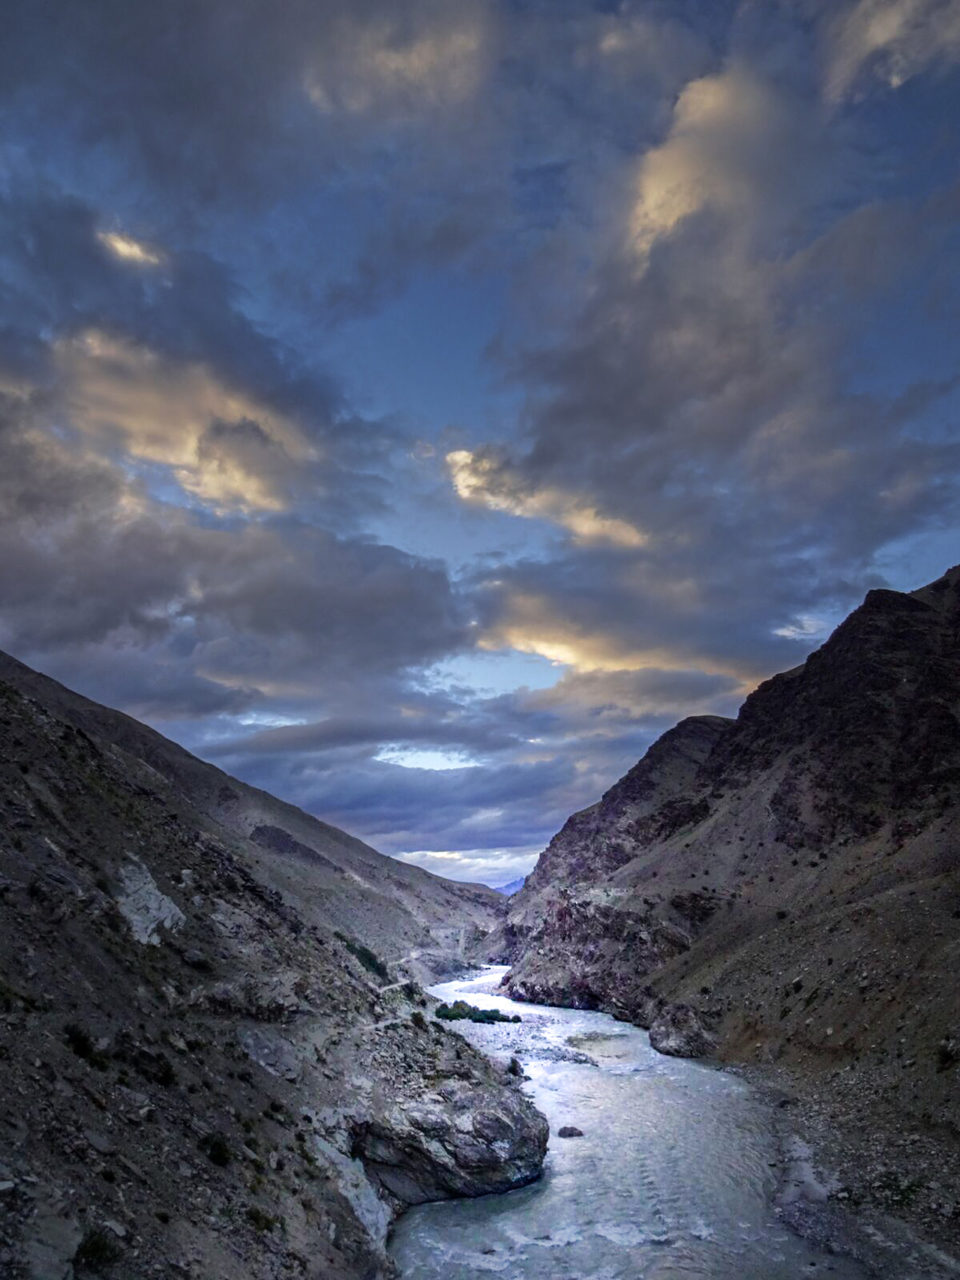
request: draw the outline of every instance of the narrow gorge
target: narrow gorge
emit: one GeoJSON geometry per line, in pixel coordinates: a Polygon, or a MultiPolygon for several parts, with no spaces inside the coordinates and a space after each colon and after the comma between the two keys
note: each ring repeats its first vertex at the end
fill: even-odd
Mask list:
{"type": "Polygon", "coordinates": [[[960,1010],[956,975],[960,970],[960,569],[911,594],[875,590],[804,665],[761,684],[734,721],[709,715],[681,721],[593,806],[570,817],[516,893],[444,880],[400,862],[203,762],[129,717],[90,702],[6,656],[1,656],[0,1017],[5,1107],[0,1162],[0,1265],[10,1280],[165,1277],[462,1280],[493,1273],[520,1280],[701,1276],[717,1280],[783,1280],[823,1272],[840,1279],[942,1280],[960,1269],[960,1010]]]}

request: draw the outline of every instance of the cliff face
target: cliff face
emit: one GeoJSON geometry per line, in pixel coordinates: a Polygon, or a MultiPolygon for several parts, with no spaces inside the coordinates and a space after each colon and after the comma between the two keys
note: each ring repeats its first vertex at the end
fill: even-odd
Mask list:
{"type": "Polygon", "coordinates": [[[960,568],[912,595],[875,590],[803,666],[764,682],[747,700],[735,722],[694,717],[667,733],[597,805],[574,816],[553,840],[491,939],[491,954],[513,964],[508,987],[516,997],[602,1008],[653,1028],[669,1052],[711,1047],[727,1060],[775,1062],[808,1078],[843,1079],[860,1098],[861,1120],[889,1108],[890,1124],[956,1139],[960,1102],[960,999],[956,982],[960,956],[960,568]]]}
{"type": "Polygon", "coordinates": [[[400,864],[203,764],[137,723],[84,700],[7,659],[0,675],[0,1271],[11,1279],[52,1280],[102,1271],[119,1278],[179,1275],[231,1280],[253,1276],[378,1277],[392,1274],[383,1248],[392,1214],[424,1199],[508,1189],[538,1175],[546,1144],[546,1124],[506,1075],[430,1017],[429,1001],[405,976],[412,961],[455,966],[465,939],[494,922],[504,900],[490,890],[449,884],[400,864]]]}

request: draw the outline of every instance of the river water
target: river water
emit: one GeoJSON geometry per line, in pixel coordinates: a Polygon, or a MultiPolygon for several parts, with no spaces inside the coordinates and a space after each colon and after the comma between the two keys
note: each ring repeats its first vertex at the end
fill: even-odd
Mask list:
{"type": "MultiPolygon", "coordinates": [[[[505,1194],[419,1206],[399,1219],[390,1248],[405,1280],[463,1280],[500,1276],[512,1280],[788,1280],[821,1276],[836,1280],[862,1280],[866,1273],[850,1259],[820,1253],[779,1221],[774,1205],[782,1164],[767,1105],[739,1078],[692,1061],[663,1057],[650,1048],[646,1033],[603,1014],[516,1003],[494,992],[505,968],[490,966],[478,976],[432,987],[430,992],[447,1002],[461,997],[476,1005],[521,1014],[522,1024],[458,1024],[471,1041],[495,1056],[516,1055],[531,1078],[525,1089],[550,1122],[551,1136],[543,1177],[530,1186],[505,1194]],[[583,1137],[560,1139],[556,1131],[566,1124],[582,1129],[583,1137]]],[[[823,1194],[800,1165],[793,1194],[823,1194]]]]}

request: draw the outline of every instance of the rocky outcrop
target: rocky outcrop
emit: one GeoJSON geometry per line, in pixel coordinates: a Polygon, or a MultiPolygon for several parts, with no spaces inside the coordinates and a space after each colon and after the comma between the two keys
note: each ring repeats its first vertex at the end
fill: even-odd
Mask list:
{"type": "Polygon", "coordinates": [[[702,1057],[716,1047],[716,1039],[705,1027],[702,1016],[694,1009],[683,1003],[665,1003],[649,1026],[649,1038],[651,1046],[662,1054],[678,1057],[702,1057]]]}
{"type": "Polygon", "coordinates": [[[930,1134],[930,1192],[916,1190],[916,1211],[948,1223],[936,1200],[937,1164],[960,1171],[960,1057],[954,1054],[958,1005],[953,979],[960,959],[960,567],[913,594],[874,590],[805,664],[762,683],[732,721],[700,716],[679,723],[594,806],[573,816],[550,844],[488,943],[490,958],[513,965],[504,985],[516,998],[602,1009],[651,1029],[651,1044],[668,1052],[709,1052],[727,1061],[773,1064],[793,1089],[808,1089],[852,1139],[880,1123],[891,1145],[910,1132],[919,1151],[930,1134]]]}
{"type": "Polygon", "coordinates": [[[226,1280],[297,1275],[332,1280],[389,1277],[393,1271],[384,1248],[391,1217],[405,1205],[429,1198],[502,1191],[536,1177],[543,1159],[547,1125],[520,1091],[517,1076],[495,1065],[431,1016],[429,1001],[406,975],[403,948],[421,940],[442,963],[459,964],[460,939],[488,918],[485,893],[408,875],[363,845],[234,782],[154,735],[30,676],[31,693],[0,680],[0,1274],[13,1280],[50,1280],[100,1272],[121,1280],[184,1275],[226,1280]]]}
{"type": "Polygon", "coordinates": [[[546,1119],[531,1110],[521,1095],[504,1090],[498,1082],[494,1088],[484,1088],[471,1081],[453,1080],[414,1101],[397,1101],[368,1122],[354,1143],[369,1173],[392,1199],[404,1206],[456,1196],[475,1196],[525,1185],[538,1177],[547,1147],[548,1127],[546,1119]]]}

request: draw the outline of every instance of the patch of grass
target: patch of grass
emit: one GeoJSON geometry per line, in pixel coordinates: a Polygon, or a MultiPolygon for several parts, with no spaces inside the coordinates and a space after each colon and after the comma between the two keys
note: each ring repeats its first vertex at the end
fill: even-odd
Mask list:
{"type": "Polygon", "coordinates": [[[263,1232],[272,1231],[281,1224],[278,1216],[269,1214],[255,1205],[249,1205],[245,1212],[246,1219],[259,1231],[263,1232]]]}

